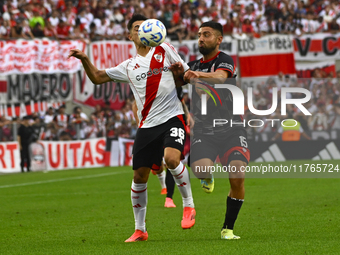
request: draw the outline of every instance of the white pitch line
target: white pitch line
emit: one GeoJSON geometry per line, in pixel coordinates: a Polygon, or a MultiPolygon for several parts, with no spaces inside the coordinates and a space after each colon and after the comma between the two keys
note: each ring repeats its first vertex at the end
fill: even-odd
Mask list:
{"type": "Polygon", "coordinates": [[[55,179],[34,182],[24,183],[15,184],[7,185],[0,186],[0,190],[2,188],[9,188],[13,187],[26,186],[40,184],[50,183],[66,181],[73,180],[77,180],[93,178],[106,176],[119,174],[126,173],[129,171],[125,171],[123,172],[119,172],[105,173],[93,175],[81,176],[67,178],[55,179]]]}

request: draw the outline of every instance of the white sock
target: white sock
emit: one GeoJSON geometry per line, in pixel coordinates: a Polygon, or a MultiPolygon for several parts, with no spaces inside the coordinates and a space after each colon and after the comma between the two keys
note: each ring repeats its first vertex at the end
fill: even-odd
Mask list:
{"type": "Polygon", "coordinates": [[[166,188],[165,178],[166,176],[165,171],[163,171],[159,174],[156,175],[158,176],[162,189],[166,188]]]}
{"type": "Polygon", "coordinates": [[[174,169],[169,169],[169,170],[173,176],[176,183],[182,196],[183,203],[183,207],[190,207],[194,208],[194,204],[192,194],[190,180],[189,173],[186,167],[180,161],[180,164],[174,169]]]}
{"type": "Polygon", "coordinates": [[[148,184],[144,183],[139,184],[132,182],[131,191],[131,198],[133,209],[135,221],[135,230],[139,229],[140,230],[144,232],[146,231],[145,222],[146,213],[147,199],[147,185],[148,184]]]}

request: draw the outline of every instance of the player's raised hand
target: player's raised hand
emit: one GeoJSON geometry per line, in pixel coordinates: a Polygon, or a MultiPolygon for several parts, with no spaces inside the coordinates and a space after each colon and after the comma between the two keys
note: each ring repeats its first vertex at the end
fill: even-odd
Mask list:
{"type": "Polygon", "coordinates": [[[73,57],[74,57],[81,60],[82,59],[86,58],[88,56],[85,53],[78,49],[73,49],[71,50],[70,51],[70,52],[68,56],[68,58],[73,57]]]}
{"type": "Polygon", "coordinates": [[[175,78],[176,77],[180,77],[178,76],[183,75],[184,71],[184,68],[181,62],[177,62],[173,64],[172,64],[169,68],[172,72],[175,78]]]}

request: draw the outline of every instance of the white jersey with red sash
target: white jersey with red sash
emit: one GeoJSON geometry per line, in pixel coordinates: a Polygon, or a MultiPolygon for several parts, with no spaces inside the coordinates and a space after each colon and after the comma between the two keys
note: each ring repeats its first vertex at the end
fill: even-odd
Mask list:
{"type": "Polygon", "coordinates": [[[172,72],[167,68],[172,64],[176,62],[181,62],[185,71],[189,69],[188,65],[182,60],[173,46],[167,43],[162,43],[160,46],[152,48],[145,57],[138,55],[123,62],[119,65],[117,67],[106,69],[106,72],[111,79],[115,81],[125,82],[129,83],[134,95],[138,109],[137,113],[140,120],[140,128],[147,128],[157,126],[165,122],[171,118],[184,113],[181,103],[177,96],[175,83],[172,72]]]}

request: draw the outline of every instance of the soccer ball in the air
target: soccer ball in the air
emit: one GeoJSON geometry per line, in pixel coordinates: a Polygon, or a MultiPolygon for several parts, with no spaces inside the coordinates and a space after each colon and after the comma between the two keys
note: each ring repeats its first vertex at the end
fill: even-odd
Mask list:
{"type": "Polygon", "coordinates": [[[138,31],[138,35],[141,41],[145,46],[154,47],[158,46],[162,43],[163,43],[166,37],[166,29],[163,23],[160,21],[156,19],[148,19],[143,22],[140,26],[138,31]]]}

